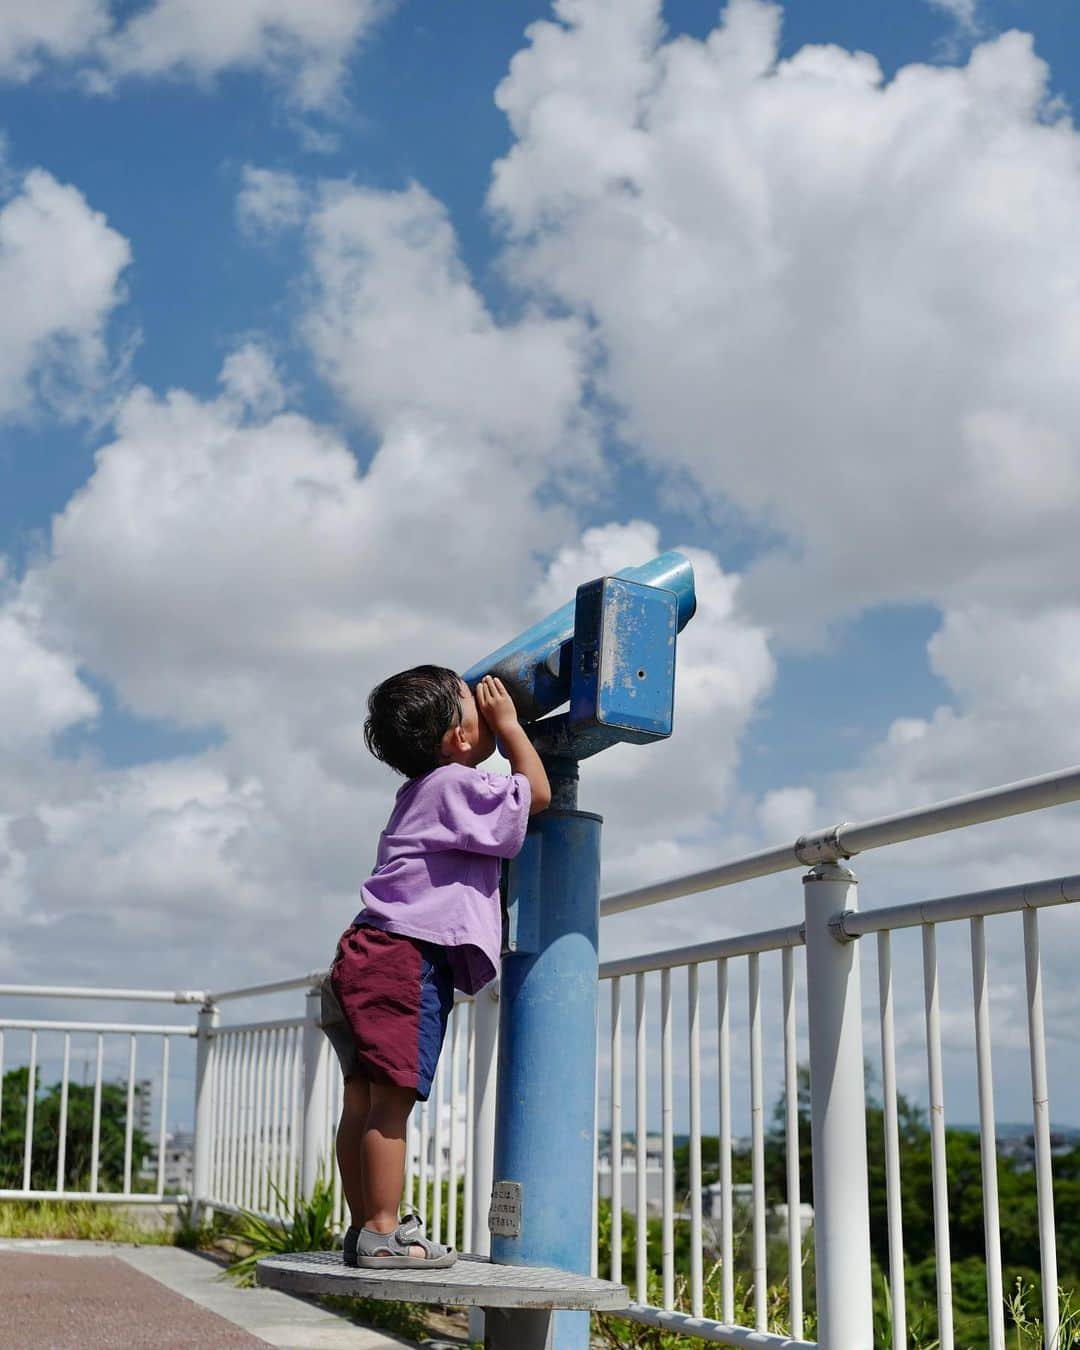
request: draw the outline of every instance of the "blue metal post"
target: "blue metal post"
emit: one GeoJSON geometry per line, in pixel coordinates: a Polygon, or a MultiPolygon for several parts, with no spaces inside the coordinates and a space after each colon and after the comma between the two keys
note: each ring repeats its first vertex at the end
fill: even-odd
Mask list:
{"type": "MultiPolygon", "coordinates": [[[[511,953],[503,961],[494,1182],[520,1185],[520,1219],[510,1202],[502,1231],[492,1232],[491,1258],[498,1263],[553,1266],[587,1276],[591,1268],[601,816],[576,810],[577,765],[570,760],[547,761],[553,792],[552,807],[532,820],[523,850],[511,866],[508,889],[511,953]]],[[[588,1350],[588,1313],[560,1311],[552,1314],[509,1313],[489,1321],[488,1346],[495,1350],[550,1346],[554,1350],[588,1350]]]]}

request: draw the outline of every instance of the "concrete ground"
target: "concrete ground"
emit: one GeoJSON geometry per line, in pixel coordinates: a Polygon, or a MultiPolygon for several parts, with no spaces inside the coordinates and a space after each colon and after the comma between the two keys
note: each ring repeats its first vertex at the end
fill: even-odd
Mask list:
{"type": "Polygon", "coordinates": [[[192,1350],[254,1350],[269,1345],[285,1350],[396,1350],[417,1344],[379,1331],[359,1327],[302,1299],[264,1288],[243,1289],[223,1280],[220,1265],[195,1253],[168,1246],[139,1246],[77,1241],[0,1239],[0,1350],[192,1350]]]}

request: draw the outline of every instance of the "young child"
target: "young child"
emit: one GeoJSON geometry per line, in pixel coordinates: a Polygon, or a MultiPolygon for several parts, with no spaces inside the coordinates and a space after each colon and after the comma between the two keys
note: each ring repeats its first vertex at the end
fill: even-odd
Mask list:
{"type": "Polygon", "coordinates": [[[500,859],[515,857],[522,846],[529,816],[550,805],[550,788],[541,760],[518,721],[515,706],[500,680],[487,675],[473,693],[456,672],[436,666],[420,666],[387,679],[370,693],[364,739],[372,753],[406,777],[379,842],[375,868],[362,888],[363,908],[341,938],[323,990],[323,1026],[342,1064],[345,1099],[337,1135],[337,1159],[352,1223],[344,1238],[344,1264],[365,1267],[446,1267],[457,1259],[453,1250],[427,1239],[417,1216],[399,1217],[406,1156],[406,1123],[415,1101],[428,1099],[456,987],[472,994],[497,975],[501,946],[500,859]],[[490,774],[478,767],[495,751],[496,737],[511,766],[512,776],[490,774]]]}

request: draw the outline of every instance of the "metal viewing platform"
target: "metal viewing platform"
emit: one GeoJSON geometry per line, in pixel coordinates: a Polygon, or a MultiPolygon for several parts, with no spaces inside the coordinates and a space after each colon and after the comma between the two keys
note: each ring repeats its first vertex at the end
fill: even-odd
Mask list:
{"type": "Polygon", "coordinates": [[[257,1266],[257,1283],[288,1293],[312,1295],[328,1294],[480,1308],[485,1312],[485,1347],[489,1350],[544,1350],[552,1345],[556,1309],[581,1313],[625,1310],[631,1303],[626,1286],[549,1267],[497,1264],[476,1255],[460,1255],[453,1267],[438,1270],[406,1269],[375,1270],[345,1267],[340,1251],[287,1254],[261,1260],[257,1266]]]}
{"type": "Polygon", "coordinates": [[[414,1269],[380,1270],[345,1267],[340,1251],[284,1254],[257,1262],[257,1281],[261,1285],[297,1294],[330,1294],[467,1307],[607,1311],[624,1310],[630,1302],[626,1286],[553,1268],[496,1264],[483,1257],[462,1254],[451,1268],[432,1270],[414,1269]]]}

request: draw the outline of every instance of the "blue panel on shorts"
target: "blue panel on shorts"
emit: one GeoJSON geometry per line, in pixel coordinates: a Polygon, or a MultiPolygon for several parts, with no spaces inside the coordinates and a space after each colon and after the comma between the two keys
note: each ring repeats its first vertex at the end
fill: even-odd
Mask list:
{"type": "Polygon", "coordinates": [[[454,986],[449,962],[443,949],[419,943],[422,947],[423,965],[421,977],[420,1004],[417,1026],[417,1096],[421,1102],[428,1099],[443,1044],[448,1019],[454,1003],[454,986]]]}

